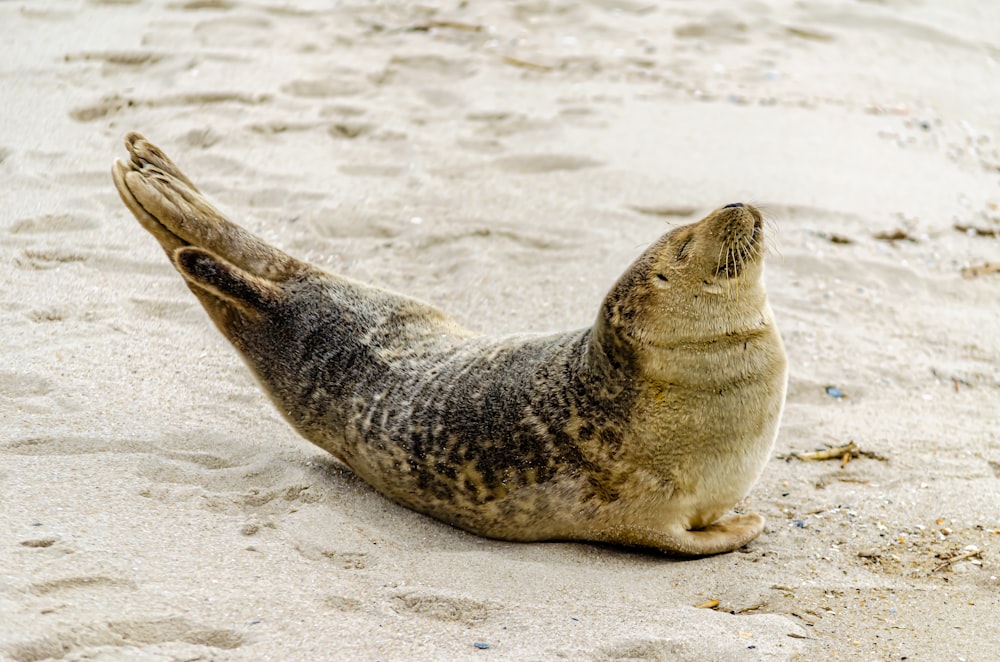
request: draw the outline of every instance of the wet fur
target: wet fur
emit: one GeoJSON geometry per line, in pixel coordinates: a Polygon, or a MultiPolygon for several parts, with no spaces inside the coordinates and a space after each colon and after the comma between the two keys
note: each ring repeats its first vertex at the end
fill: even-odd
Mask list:
{"type": "Polygon", "coordinates": [[[732,551],[758,536],[764,520],[756,514],[722,517],[752,486],[771,452],[784,401],[786,374],[784,351],[761,283],[763,231],[759,212],[748,206],[721,208],[698,223],[674,229],[651,246],[620,278],[604,301],[592,328],[554,335],[495,338],[474,335],[428,304],[321,270],[290,257],[225,219],[159,149],[135,133],[125,139],[131,160],[114,164],[113,179],[125,205],[157,240],[222,333],[233,343],[278,408],[304,437],[333,454],[391,500],[478,534],[510,540],[584,540],[643,546],[688,556],[732,551]]]}

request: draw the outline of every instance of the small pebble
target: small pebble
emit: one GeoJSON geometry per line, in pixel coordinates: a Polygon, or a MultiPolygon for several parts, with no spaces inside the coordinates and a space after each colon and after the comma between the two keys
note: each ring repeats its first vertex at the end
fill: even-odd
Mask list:
{"type": "Polygon", "coordinates": [[[830,396],[836,399],[842,399],[844,396],[843,391],[839,388],[835,386],[826,386],[826,393],[830,396]]]}
{"type": "Polygon", "coordinates": [[[482,650],[488,649],[490,648],[490,644],[489,643],[481,642],[476,642],[473,644],[475,648],[482,650]]]}

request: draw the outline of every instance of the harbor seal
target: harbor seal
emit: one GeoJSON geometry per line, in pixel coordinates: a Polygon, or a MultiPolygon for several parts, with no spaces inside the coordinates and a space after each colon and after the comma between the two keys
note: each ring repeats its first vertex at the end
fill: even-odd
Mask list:
{"type": "Polygon", "coordinates": [[[782,413],[787,381],[785,352],[763,289],[763,223],[757,209],[737,202],[718,209],[699,222],[671,230],[645,250],[609,290],[590,328],[564,333],[494,338],[472,333],[427,303],[313,267],[279,250],[223,217],[161,150],[133,132],[124,139],[130,160],[113,165],[113,180],[125,205],[157,240],[221,332],[232,342],[278,409],[303,437],[334,455],[387,498],[478,535],[514,541],[577,540],[646,547],[677,555],[708,555],[735,550],[760,535],[765,522],[759,514],[724,515],[748,493],[770,455],[782,413]]]}

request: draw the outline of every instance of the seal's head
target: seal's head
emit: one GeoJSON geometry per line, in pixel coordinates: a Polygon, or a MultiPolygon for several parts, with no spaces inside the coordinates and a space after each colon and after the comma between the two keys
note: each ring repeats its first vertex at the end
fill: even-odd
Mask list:
{"type": "Polygon", "coordinates": [[[766,303],[762,279],[764,247],[764,231],[761,213],[750,205],[734,203],[716,210],[698,222],[673,229],[649,247],[622,276],[605,299],[602,315],[603,320],[625,343],[640,346],[669,347],[703,343],[715,338],[759,326],[766,303]]]}

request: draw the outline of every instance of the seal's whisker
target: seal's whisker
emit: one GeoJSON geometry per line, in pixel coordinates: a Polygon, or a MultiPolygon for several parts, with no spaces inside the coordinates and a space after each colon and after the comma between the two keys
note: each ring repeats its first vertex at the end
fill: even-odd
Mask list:
{"type": "Polygon", "coordinates": [[[764,246],[765,250],[765,254],[769,255],[773,255],[782,256],[780,248],[775,238],[774,238],[769,235],[765,237],[764,246]]]}

